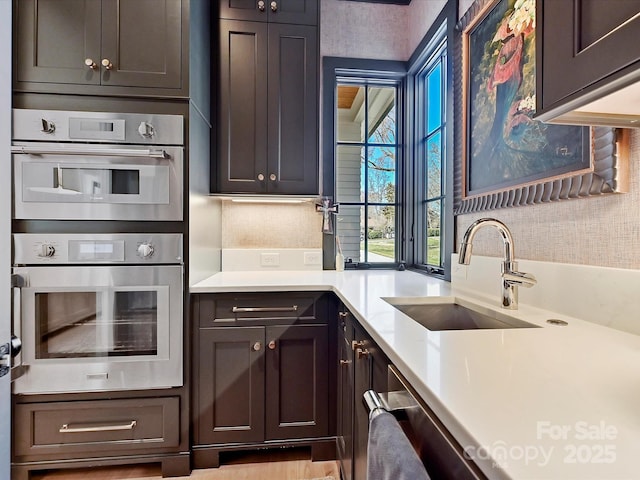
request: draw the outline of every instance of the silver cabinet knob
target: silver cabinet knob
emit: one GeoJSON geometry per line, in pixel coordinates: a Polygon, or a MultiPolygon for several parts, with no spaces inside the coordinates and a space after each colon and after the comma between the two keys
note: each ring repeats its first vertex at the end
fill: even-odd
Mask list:
{"type": "Polygon", "coordinates": [[[265,177],[264,174],[261,173],[257,175],[257,179],[260,181],[264,181],[265,177]]]}
{"type": "Polygon", "coordinates": [[[271,173],[269,177],[269,178],[271,181],[275,181],[277,178],[277,176],[273,173],[271,173]]]}
{"type": "Polygon", "coordinates": [[[265,2],[264,0],[260,0],[257,2],[258,8],[259,10],[263,12],[265,11],[265,2]]]}
{"type": "Polygon", "coordinates": [[[260,342],[255,342],[252,348],[255,351],[260,351],[260,350],[262,346],[260,342]]]}
{"type": "Polygon", "coordinates": [[[113,64],[112,63],[109,59],[105,58],[101,61],[102,66],[107,70],[111,70],[113,68],[113,64]]]}
{"type": "Polygon", "coordinates": [[[276,12],[278,8],[277,2],[276,1],[272,1],[270,4],[270,5],[272,12],[276,12]]]}
{"type": "Polygon", "coordinates": [[[268,348],[271,350],[275,350],[277,345],[275,340],[271,340],[268,344],[268,348]]]}
{"type": "Polygon", "coordinates": [[[88,68],[92,70],[96,70],[98,67],[98,65],[90,58],[86,58],[84,63],[88,68]]]}
{"type": "Polygon", "coordinates": [[[139,256],[143,258],[148,258],[152,256],[154,252],[154,246],[149,243],[142,243],[138,246],[137,251],[139,256]]]}
{"type": "Polygon", "coordinates": [[[144,122],[141,122],[138,128],[138,133],[144,138],[152,138],[155,133],[155,131],[153,125],[147,122],[142,121],[144,122]]]}

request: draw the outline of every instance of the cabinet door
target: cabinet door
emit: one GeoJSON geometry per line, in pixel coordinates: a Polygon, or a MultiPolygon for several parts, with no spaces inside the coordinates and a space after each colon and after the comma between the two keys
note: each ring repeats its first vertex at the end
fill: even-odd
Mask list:
{"type": "Polygon", "coordinates": [[[181,0],[138,0],[134,2],[123,0],[102,0],[102,53],[98,63],[105,61],[112,64],[106,69],[101,63],[102,85],[147,87],[154,88],[180,88],[182,79],[182,55],[182,11],[181,0]]]}
{"type": "Polygon", "coordinates": [[[360,345],[354,345],[353,350],[354,386],[353,441],[353,476],[354,480],[366,480],[367,466],[368,424],[368,413],[362,399],[364,393],[368,390],[373,388],[372,375],[373,370],[372,366],[373,360],[369,352],[370,343],[367,337],[356,327],[353,340],[360,345]]]}
{"type": "Polygon", "coordinates": [[[352,476],[353,440],[353,408],[354,404],[353,365],[353,355],[350,343],[345,337],[344,332],[341,326],[338,331],[339,353],[338,376],[338,402],[337,447],[338,459],[341,465],[342,477],[345,480],[351,480],[352,476]]]}
{"type": "Polygon", "coordinates": [[[264,440],[264,327],[225,327],[219,328],[200,329],[199,354],[199,373],[197,381],[197,395],[198,409],[197,413],[198,433],[197,444],[203,444],[259,442],[264,440]]]}
{"type": "Polygon", "coordinates": [[[21,82],[54,83],[65,83],[82,85],[93,84],[97,85],[100,81],[100,49],[101,15],[100,0],[21,0],[16,3],[16,81],[21,82]],[[96,62],[95,70],[86,65],[87,60],[96,62]]]}
{"type": "Polygon", "coordinates": [[[220,106],[219,119],[220,127],[218,160],[219,176],[219,191],[227,193],[260,193],[266,191],[267,177],[267,59],[268,48],[266,24],[223,20],[220,24],[220,106]]]}
{"type": "Polygon", "coordinates": [[[318,0],[221,0],[219,6],[219,14],[220,18],[228,19],[283,23],[317,25],[318,19],[318,0]]]}
{"type": "Polygon", "coordinates": [[[328,435],[328,326],[324,325],[266,326],[266,340],[267,344],[266,359],[266,440],[320,437],[328,435]]]}
{"type": "Polygon", "coordinates": [[[636,48],[640,26],[640,2],[623,0],[537,0],[538,15],[542,20],[539,24],[541,31],[541,42],[536,43],[543,48],[537,57],[542,59],[542,83],[539,87],[543,109],[549,108],[554,104],[635,63],[640,61],[640,49],[636,48]]]}
{"type": "Polygon", "coordinates": [[[317,27],[269,24],[269,75],[268,80],[269,116],[268,120],[269,162],[268,168],[269,192],[279,194],[309,194],[313,195],[318,193],[318,159],[317,60],[317,27]]]}

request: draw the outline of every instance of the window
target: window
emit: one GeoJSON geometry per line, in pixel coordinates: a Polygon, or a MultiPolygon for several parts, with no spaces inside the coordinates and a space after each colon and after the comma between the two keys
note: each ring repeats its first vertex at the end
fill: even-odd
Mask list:
{"type": "Polygon", "coordinates": [[[337,239],[345,259],[355,262],[375,263],[396,262],[397,246],[396,241],[397,225],[396,206],[398,143],[398,129],[397,86],[381,86],[369,84],[347,83],[339,79],[336,95],[336,159],[335,163],[336,179],[336,201],[340,203],[340,210],[335,228],[337,239]]]}
{"type": "Polygon", "coordinates": [[[449,123],[451,107],[448,72],[447,29],[447,22],[443,21],[433,35],[428,35],[429,41],[420,51],[410,70],[414,101],[412,139],[413,151],[411,169],[413,199],[412,229],[415,233],[413,249],[413,266],[449,279],[450,273],[448,268],[453,247],[453,164],[451,148],[452,142],[452,129],[449,123]]]}
{"type": "MultiPolygon", "coordinates": [[[[406,77],[406,62],[323,57],[323,193],[341,205],[335,219],[333,236],[324,238],[325,259],[334,257],[335,249],[339,247],[348,263],[355,267],[395,267],[404,250],[401,234],[403,225],[401,180],[403,168],[402,127],[404,120],[404,84],[406,77]]],[[[325,268],[334,266],[330,262],[325,268]]]]}

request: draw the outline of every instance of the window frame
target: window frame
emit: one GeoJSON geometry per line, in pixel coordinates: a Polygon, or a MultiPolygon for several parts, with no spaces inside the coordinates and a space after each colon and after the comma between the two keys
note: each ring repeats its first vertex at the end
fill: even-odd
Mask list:
{"type": "Polygon", "coordinates": [[[410,192],[410,197],[407,201],[408,209],[405,227],[409,233],[407,249],[410,253],[410,268],[450,281],[451,277],[451,256],[455,249],[454,184],[454,105],[453,66],[454,50],[456,46],[455,25],[455,10],[451,4],[457,2],[448,2],[408,62],[407,89],[407,99],[410,105],[407,109],[407,166],[412,185],[407,187],[410,192]],[[444,85],[445,93],[441,107],[442,121],[445,127],[441,142],[444,153],[442,157],[441,176],[442,197],[440,234],[442,263],[440,268],[426,263],[427,227],[422,204],[426,201],[425,180],[426,172],[423,165],[425,150],[422,142],[426,135],[426,111],[424,81],[425,72],[429,71],[434,59],[439,59],[443,53],[446,59],[443,64],[444,85]]]}
{"type": "MultiPolygon", "coordinates": [[[[322,130],[322,195],[331,197],[335,201],[336,160],[337,154],[336,150],[338,143],[336,136],[337,115],[336,94],[338,84],[353,84],[377,87],[396,86],[397,129],[398,133],[396,163],[396,197],[395,202],[396,214],[396,262],[354,262],[348,266],[352,268],[379,268],[384,269],[397,268],[406,256],[404,200],[406,196],[405,169],[405,146],[406,132],[404,124],[406,117],[405,83],[406,79],[406,63],[398,61],[375,60],[338,57],[323,57],[322,130]]],[[[323,238],[323,265],[325,269],[335,269],[335,233],[330,234],[324,233],[323,238]]]]}

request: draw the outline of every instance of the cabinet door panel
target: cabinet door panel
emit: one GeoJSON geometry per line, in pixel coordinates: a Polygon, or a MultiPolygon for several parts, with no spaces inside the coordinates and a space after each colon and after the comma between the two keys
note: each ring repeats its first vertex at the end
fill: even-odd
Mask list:
{"type": "Polygon", "coordinates": [[[220,90],[219,187],[222,192],[240,192],[258,193],[266,190],[267,140],[267,25],[253,22],[242,22],[223,20],[220,24],[220,90]],[[265,179],[259,180],[258,175],[263,175],[265,179]]]}
{"type": "Polygon", "coordinates": [[[242,327],[240,328],[213,328],[200,330],[199,355],[198,408],[199,444],[211,444],[231,442],[249,442],[262,441],[264,437],[264,361],[263,353],[264,327],[242,327]],[[259,350],[253,349],[257,342],[260,346],[259,350]]]}
{"type": "Polygon", "coordinates": [[[541,29],[542,41],[536,44],[542,46],[542,69],[543,83],[539,93],[542,97],[542,107],[547,108],[555,103],[640,60],[640,49],[630,47],[637,44],[637,37],[640,30],[640,2],[620,0],[539,0],[537,6],[542,14],[541,29]]]}
{"type": "Polygon", "coordinates": [[[344,480],[352,480],[353,435],[353,415],[354,397],[353,374],[353,357],[350,342],[344,338],[344,331],[340,327],[338,336],[340,361],[338,368],[338,408],[337,443],[338,459],[341,465],[342,476],[344,480]]]}
{"type": "Polygon", "coordinates": [[[288,25],[269,25],[269,53],[270,57],[269,74],[269,175],[274,174],[277,180],[269,183],[269,192],[284,194],[318,194],[317,159],[317,35],[315,27],[288,25]]]}
{"type": "Polygon", "coordinates": [[[100,0],[22,0],[16,2],[17,66],[16,77],[18,81],[30,82],[84,84],[100,84],[100,68],[93,70],[85,64],[85,59],[91,59],[98,65],[100,61],[100,0]]]}
{"type": "Polygon", "coordinates": [[[266,327],[266,340],[268,346],[271,341],[276,343],[269,346],[267,352],[266,381],[268,394],[266,402],[266,440],[326,436],[328,431],[328,325],[298,325],[300,326],[266,327]]]}
{"type": "Polygon", "coordinates": [[[268,19],[268,15],[267,11],[270,0],[264,0],[265,8],[264,10],[260,10],[258,4],[259,0],[219,0],[219,17],[225,19],[239,20],[258,21],[266,22],[268,19]]]}
{"type": "Polygon", "coordinates": [[[121,0],[102,0],[102,59],[109,59],[114,66],[109,70],[101,68],[103,85],[148,87],[155,88],[181,88],[182,42],[182,9],[180,0],[138,0],[134,2],[121,0]]]}

